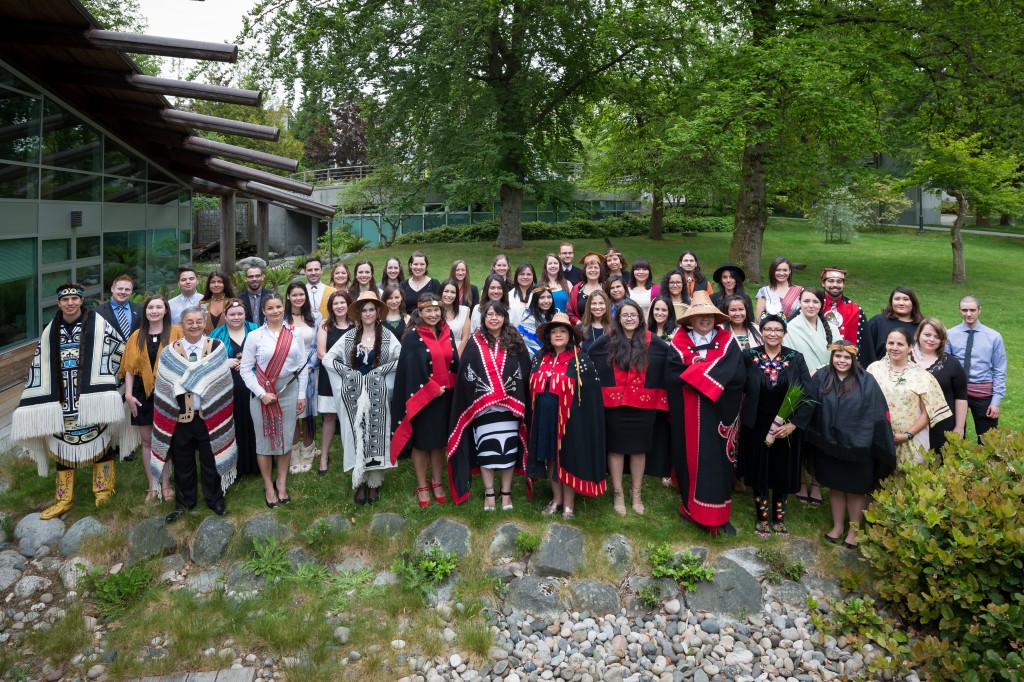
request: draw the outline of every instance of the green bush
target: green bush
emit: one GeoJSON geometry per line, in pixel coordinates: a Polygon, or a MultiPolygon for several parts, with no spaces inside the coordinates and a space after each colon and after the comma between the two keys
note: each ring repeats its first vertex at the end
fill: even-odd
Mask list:
{"type": "Polygon", "coordinates": [[[315,254],[326,261],[332,257],[336,259],[343,254],[358,252],[369,244],[368,240],[351,233],[350,226],[345,225],[326,232],[317,238],[317,248],[315,254]]]}
{"type": "MultiPolygon", "coordinates": [[[[625,213],[619,216],[605,218],[598,220],[576,217],[557,222],[522,222],[523,239],[529,241],[546,241],[644,236],[648,233],[650,215],[625,213]]],[[[494,242],[498,235],[500,223],[496,220],[485,220],[468,225],[439,227],[423,231],[402,234],[394,241],[394,245],[412,245],[438,243],[494,242]]],[[[686,215],[682,211],[674,209],[666,212],[664,222],[664,232],[727,232],[733,229],[733,217],[703,217],[686,215]]]]}
{"type": "Polygon", "coordinates": [[[404,588],[410,591],[418,592],[424,595],[450,575],[457,566],[457,555],[453,552],[445,552],[435,545],[429,545],[421,551],[405,551],[392,563],[392,569],[399,578],[404,588]]]}
{"type": "Polygon", "coordinates": [[[526,531],[520,531],[515,538],[515,544],[517,555],[520,556],[533,553],[538,548],[541,543],[541,536],[530,533],[526,531]]]}
{"type": "Polygon", "coordinates": [[[866,515],[868,525],[861,551],[875,569],[877,593],[894,604],[903,616],[930,627],[949,645],[948,656],[929,655],[922,663],[938,668],[935,672],[937,678],[980,679],[1024,679],[1024,658],[1019,654],[1024,644],[1024,533],[1022,529],[1021,499],[1024,495],[1024,434],[1005,431],[989,431],[982,446],[954,438],[943,450],[941,465],[938,456],[886,481],[866,515]]]}
{"type": "Polygon", "coordinates": [[[714,574],[714,569],[708,566],[704,566],[702,561],[696,554],[689,552],[674,552],[666,541],[659,545],[649,544],[647,548],[652,568],[652,576],[657,577],[669,577],[687,591],[692,591],[700,581],[712,581],[714,574]]]}

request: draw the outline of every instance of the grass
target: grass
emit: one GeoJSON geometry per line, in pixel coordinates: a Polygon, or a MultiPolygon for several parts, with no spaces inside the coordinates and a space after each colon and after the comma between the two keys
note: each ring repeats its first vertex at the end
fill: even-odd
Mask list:
{"type": "MultiPolygon", "coordinates": [[[[549,483],[536,482],[534,502],[529,502],[521,477],[513,485],[515,511],[486,513],[482,509],[482,486],[477,478],[467,504],[417,507],[415,476],[407,461],[387,475],[379,504],[361,508],[353,503],[350,477],[340,470],[341,448],[335,440],[328,476],[292,475],[288,486],[294,502],[272,513],[296,534],[285,544],[315,552],[326,566],[349,557],[363,558],[374,571],[388,570],[395,557],[412,546],[417,533],[439,517],[449,517],[471,528],[471,552],[457,567],[456,597],[467,609],[446,623],[419,596],[397,586],[370,587],[365,576],[313,581],[286,580],[262,588],[259,598],[240,603],[217,592],[202,601],[182,591],[148,590],[107,632],[108,645],[122,652],[109,667],[112,680],[215,667],[201,652],[230,638],[266,655],[299,657],[303,662],[288,678],[341,679],[344,671],[358,679],[402,676],[387,643],[404,638],[408,655],[437,656],[452,650],[483,659],[493,638],[482,612],[497,596],[495,581],[486,574],[488,548],[497,526],[512,521],[526,533],[543,537],[550,522],[565,522],[540,516],[540,509],[550,498],[549,483]],[[392,540],[382,540],[368,532],[372,515],[383,512],[395,512],[409,521],[408,529],[392,540]],[[169,656],[142,664],[135,660],[154,636],[170,638],[169,656]],[[324,615],[330,611],[352,630],[352,641],[339,651],[324,615]],[[312,525],[332,513],[351,519],[353,530],[334,535],[312,525]],[[356,647],[365,655],[362,661],[341,667],[338,655],[356,647]],[[448,646],[439,634],[448,625],[457,631],[456,644],[448,646]],[[383,651],[367,652],[372,644],[383,644],[383,651]]],[[[906,283],[918,293],[924,312],[956,324],[958,296],[970,292],[981,297],[984,322],[1003,333],[1010,360],[1009,394],[1003,404],[1002,425],[1014,429],[1024,428],[1021,405],[1024,370],[1024,336],[1017,314],[1024,290],[1011,268],[1024,254],[1024,240],[965,234],[969,286],[950,285],[951,258],[947,236],[934,231],[921,236],[897,227],[868,232],[851,245],[824,244],[804,220],[773,219],[765,236],[765,263],[780,253],[808,266],[794,278],[798,284],[814,284],[822,266],[836,263],[850,270],[848,292],[870,312],[881,310],[893,285],[906,283]]],[[[614,581],[601,545],[611,534],[622,533],[633,543],[636,565],[644,568],[646,544],[667,542],[675,552],[697,544],[709,548],[710,559],[735,546],[783,547],[784,540],[757,541],[753,535],[754,509],[750,493],[735,495],[733,521],[739,535],[714,539],[677,521],[678,494],[653,479],[644,480],[645,516],[614,514],[610,494],[598,499],[577,497],[576,519],[568,523],[583,531],[587,558],[581,576],[614,581]]],[[[108,565],[126,557],[126,529],[146,517],[167,514],[173,504],[144,505],[145,477],[139,462],[118,465],[117,492],[109,506],[96,510],[87,474],[76,477],[76,505],[65,520],[68,526],[89,514],[112,527],[113,532],[87,541],[82,554],[108,565]]],[[[615,240],[615,246],[630,258],[647,255],[657,276],[669,268],[683,249],[695,249],[709,272],[726,259],[731,234],[702,234],[691,237],[670,235],[659,245],[642,238],[615,240]]],[[[53,477],[37,477],[33,463],[0,454],[0,474],[11,483],[0,499],[0,510],[17,515],[46,507],[53,497],[53,477]]],[[[468,261],[473,283],[480,285],[496,250],[488,244],[426,246],[434,277],[442,278],[456,254],[468,261]]],[[[241,478],[228,493],[229,518],[240,528],[247,518],[265,513],[262,483],[254,477],[241,478]]],[[[790,535],[816,541],[831,522],[828,506],[808,507],[792,500],[787,518],[790,535]]],[[[813,569],[838,577],[851,587],[864,585],[868,575],[845,564],[839,552],[824,546],[813,569]]],[[[45,655],[66,660],[80,639],[73,626],[82,620],[69,609],[45,655]]],[[[0,670],[31,670],[31,657],[43,655],[38,646],[0,647],[0,670]]],[[[171,530],[184,553],[201,521],[212,513],[201,506],[199,513],[184,516],[171,530]]],[[[556,243],[533,243],[508,253],[513,266],[523,261],[540,262],[556,243]]],[[[390,254],[406,260],[409,249],[373,249],[365,252],[379,270],[390,254]]],[[[227,560],[243,560],[253,555],[236,532],[227,560]]],[[[575,243],[577,254],[605,248],[600,239],[575,243]]],[[[87,601],[85,613],[96,616],[94,605],[87,601]]],[[[747,290],[752,294],[759,284],[748,281],[747,290]]]]}

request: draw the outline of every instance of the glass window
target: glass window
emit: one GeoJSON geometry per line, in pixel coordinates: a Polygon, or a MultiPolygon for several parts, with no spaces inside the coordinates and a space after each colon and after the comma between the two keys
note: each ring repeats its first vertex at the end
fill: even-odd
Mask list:
{"type": "Polygon", "coordinates": [[[39,167],[0,163],[0,198],[19,199],[37,199],[39,191],[39,167]]]}
{"type": "Polygon", "coordinates": [[[102,172],[102,140],[100,134],[75,116],[47,98],[44,105],[43,145],[42,164],[52,166],[83,171],[102,172]]]}
{"type": "Polygon", "coordinates": [[[76,270],[76,280],[86,288],[100,285],[101,278],[101,265],[97,264],[92,266],[78,267],[76,270]]]}
{"type": "Polygon", "coordinates": [[[184,228],[179,230],[179,242],[184,245],[191,245],[191,235],[192,231],[188,228],[184,228]]]}
{"type": "Polygon", "coordinates": [[[54,240],[44,240],[42,243],[42,264],[47,264],[58,263],[71,260],[71,239],[58,239],[54,240]]]}
{"type": "Polygon", "coordinates": [[[39,163],[40,147],[40,134],[43,100],[0,87],[0,159],[30,163],[39,163]]]}
{"type": "Polygon", "coordinates": [[[63,171],[59,171],[43,168],[42,175],[40,198],[46,200],[85,201],[96,202],[100,201],[103,176],[63,171]]]}
{"type": "Polygon", "coordinates": [[[147,280],[147,291],[158,291],[162,289],[173,289],[176,285],[180,250],[177,229],[169,229],[153,230],[146,233],[148,237],[146,270],[147,280]]]}
{"type": "Polygon", "coordinates": [[[48,296],[52,296],[59,286],[73,280],[72,273],[73,272],[69,269],[42,274],[42,291],[48,296]]]}
{"type": "Polygon", "coordinates": [[[91,237],[79,237],[76,241],[76,258],[81,259],[99,257],[101,248],[101,236],[93,236],[91,237]]]}
{"type": "Polygon", "coordinates": [[[147,183],[141,180],[115,177],[105,177],[103,196],[105,202],[116,203],[146,203],[146,189],[147,183]]]}
{"type": "Polygon", "coordinates": [[[140,291],[147,290],[145,275],[145,255],[146,239],[144,231],[132,231],[130,232],[110,232],[105,234],[103,242],[104,280],[103,286],[104,290],[108,290],[114,278],[120,274],[127,273],[136,281],[136,288],[140,291]]]}
{"type": "Polygon", "coordinates": [[[0,65],[0,86],[12,88],[35,94],[39,94],[36,89],[0,65]]]}
{"type": "Polygon", "coordinates": [[[0,349],[32,339],[38,335],[36,318],[37,300],[35,271],[36,253],[36,239],[29,238],[0,241],[0,349]]]}
{"type": "Polygon", "coordinates": [[[105,174],[133,178],[145,179],[145,163],[126,149],[112,140],[108,137],[105,141],[104,168],[105,174]]]}
{"type": "Polygon", "coordinates": [[[178,203],[180,194],[178,185],[166,185],[151,182],[149,185],[149,194],[148,203],[155,205],[170,205],[178,203]]]}

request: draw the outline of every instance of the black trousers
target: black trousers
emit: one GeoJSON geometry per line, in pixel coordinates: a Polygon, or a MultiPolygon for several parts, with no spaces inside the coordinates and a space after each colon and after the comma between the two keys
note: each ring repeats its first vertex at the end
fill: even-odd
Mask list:
{"type": "Polygon", "coordinates": [[[196,452],[198,456],[203,493],[207,505],[212,508],[223,501],[224,495],[221,486],[221,478],[217,471],[210,441],[209,432],[204,420],[197,414],[191,423],[177,423],[170,445],[169,455],[174,467],[175,500],[177,508],[192,509],[197,505],[197,487],[196,452]]]}
{"type": "Polygon", "coordinates": [[[986,412],[992,401],[992,396],[988,396],[982,398],[968,397],[967,402],[974,422],[976,433],[980,441],[980,437],[989,430],[997,428],[998,424],[998,419],[993,419],[986,416],[986,412]]]}
{"type": "Polygon", "coordinates": [[[115,457],[115,449],[110,447],[109,446],[103,456],[96,460],[78,465],[77,467],[73,466],[69,466],[59,461],[55,460],[57,471],[73,470],[77,468],[84,468],[96,464],[104,463],[110,461],[114,461],[115,457]]]}

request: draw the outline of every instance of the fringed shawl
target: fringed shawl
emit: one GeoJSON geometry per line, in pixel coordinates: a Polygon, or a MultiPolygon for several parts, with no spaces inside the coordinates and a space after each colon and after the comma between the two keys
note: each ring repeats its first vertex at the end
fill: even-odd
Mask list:
{"type": "Polygon", "coordinates": [[[154,387],[154,420],[153,424],[151,470],[158,480],[166,463],[179,412],[178,396],[191,392],[201,395],[200,415],[204,419],[209,432],[216,467],[224,491],[235,480],[237,456],[233,419],[233,380],[229,366],[225,343],[208,338],[201,358],[196,362],[189,362],[180,341],[165,348],[160,355],[154,387]]]}
{"type": "Polygon", "coordinates": [[[816,328],[811,325],[803,314],[799,314],[787,324],[785,341],[787,346],[801,353],[808,367],[808,371],[812,374],[829,363],[831,354],[827,348],[828,344],[825,327],[827,323],[832,334],[832,341],[836,342],[842,339],[840,331],[832,322],[824,321],[818,319],[816,328]]]}
{"type": "MultiPolygon", "coordinates": [[[[155,378],[152,365],[149,361],[145,340],[143,342],[143,348],[139,350],[138,341],[141,329],[132,333],[126,344],[119,371],[119,377],[123,379],[126,373],[130,373],[141,379],[146,396],[152,395],[155,378]]],[[[173,343],[184,336],[179,324],[170,327],[169,342],[173,343]]],[[[161,342],[157,351],[157,360],[165,346],[161,342]]]]}
{"type": "Polygon", "coordinates": [[[48,475],[48,461],[52,452],[65,462],[83,463],[95,460],[111,445],[119,447],[123,457],[139,445],[138,431],[130,426],[128,409],[121,393],[117,374],[125,344],[117,331],[95,312],[87,311],[80,320],[82,324],[78,358],[78,382],[74,389],[78,395],[77,427],[98,426],[101,432],[98,438],[77,445],[63,441],[58,437],[66,431],[64,407],[65,389],[62,379],[60,348],[61,321],[53,321],[45,327],[34,354],[21,400],[12,417],[11,440],[23,446],[36,463],[39,476],[48,475]]]}

